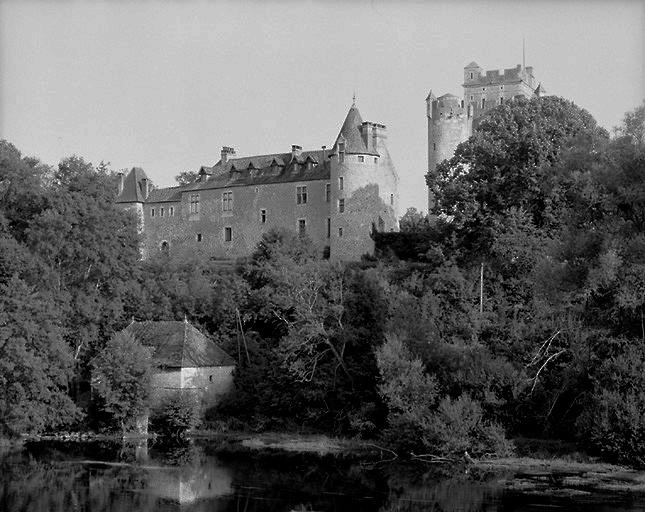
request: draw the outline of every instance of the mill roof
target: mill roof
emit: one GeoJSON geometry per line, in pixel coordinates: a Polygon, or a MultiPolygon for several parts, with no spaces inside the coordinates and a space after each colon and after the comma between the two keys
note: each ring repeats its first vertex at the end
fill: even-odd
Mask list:
{"type": "Polygon", "coordinates": [[[236,364],[233,358],[197,329],[186,321],[151,321],[133,322],[123,330],[133,335],[135,339],[145,346],[154,348],[153,361],[157,366],[168,368],[176,368],[222,366],[232,366],[236,364]]]}
{"type": "Polygon", "coordinates": [[[123,185],[123,189],[117,197],[116,201],[117,203],[140,202],[145,202],[145,194],[143,190],[143,180],[148,178],[145,173],[140,167],[133,167],[124,179],[123,185]]]}

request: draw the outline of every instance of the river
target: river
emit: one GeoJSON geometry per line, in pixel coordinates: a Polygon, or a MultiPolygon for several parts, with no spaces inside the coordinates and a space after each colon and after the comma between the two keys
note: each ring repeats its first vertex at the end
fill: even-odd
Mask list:
{"type": "Polygon", "coordinates": [[[386,464],[369,465],[328,457],[322,458],[310,455],[264,455],[260,453],[223,453],[206,440],[169,447],[147,442],[125,445],[106,442],[69,443],[55,442],[29,443],[21,449],[0,453],[0,511],[15,512],[191,511],[228,512],[400,512],[440,511],[444,512],[569,510],[590,512],[621,511],[645,511],[645,493],[573,491],[558,488],[557,483],[519,484],[512,474],[480,471],[464,467],[409,466],[386,464]]]}

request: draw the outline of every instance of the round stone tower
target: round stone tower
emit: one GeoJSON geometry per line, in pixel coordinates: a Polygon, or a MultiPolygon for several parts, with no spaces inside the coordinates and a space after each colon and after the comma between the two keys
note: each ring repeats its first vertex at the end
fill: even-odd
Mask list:
{"type": "Polygon", "coordinates": [[[363,121],[357,107],[353,104],[348,113],[330,155],[330,189],[331,193],[330,216],[330,259],[335,260],[355,261],[360,259],[362,255],[374,253],[374,242],[369,234],[374,231],[398,231],[398,176],[386,146],[387,134],[385,124],[363,121]]]}
{"type": "MultiPolygon", "coordinates": [[[[444,160],[452,157],[458,144],[466,140],[472,133],[473,114],[471,105],[465,105],[463,99],[451,94],[446,94],[437,98],[430,92],[426,100],[428,127],[428,173],[431,177],[435,173],[436,166],[444,160]]],[[[428,203],[429,211],[434,205],[434,198],[429,190],[428,203]]]]}

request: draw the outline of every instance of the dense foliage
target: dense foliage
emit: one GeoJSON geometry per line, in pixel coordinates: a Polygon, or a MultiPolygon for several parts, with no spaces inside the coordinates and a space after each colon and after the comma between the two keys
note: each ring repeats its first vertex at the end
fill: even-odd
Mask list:
{"type": "Polygon", "coordinates": [[[123,432],[135,429],[147,430],[147,425],[142,429],[141,425],[145,420],[151,392],[150,382],[152,374],[152,359],[153,349],[141,345],[130,333],[122,331],[114,335],[92,360],[92,386],[94,391],[97,414],[104,415],[109,426],[118,428],[123,432]]]}
{"type": "MultiPolygon", "coordinates": [[[[401,220],[401,233],[375,234],[378,256],[357,264],[335,264],[321,257],[309,240],[285,231],[268,232],[250,257],[229,267],[200,254],[161,253],[139,262],[135,218],[114,206],[114,177],[104,164],[95,168],[78,157],[64,159],[56,170],[24,157],[9,143],[0,144],[0,420],[3,434],[54,429],[78,419],[76,384],[101,368],[124,372],[132,361],[144,361],[144,353],[117,360],[112,335],[134,318],[141,320],[191,320],[237,360],[233,391],[205,417],[229,428],[307,430],[375,438],[402,454],[423,452],[438,456],[504,454],[513,449],[509,437],[536,437],[574,440],[610,459],[639,463],[645,461],[643,370],[645,363],[645,153],[643,147],[644,106],[630,112],[611,138],[586,111],[563,99],[550,97],[510,102],[490,111],[467,141],[427,179],[436,203],[428,217],[410,209],[401,220]]],[[[191,409],[179,399],[166,404],[167,431],[177,432],[194,424],[191,409]]]]}

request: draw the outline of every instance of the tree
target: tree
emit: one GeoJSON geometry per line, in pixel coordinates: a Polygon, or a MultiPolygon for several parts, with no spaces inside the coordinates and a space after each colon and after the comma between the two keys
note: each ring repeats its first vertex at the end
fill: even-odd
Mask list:
{"type": "Polygon", "coordinates": [[[196,181],[199,175],[196,171],[184,171],[174,177],[178,185],[186,185],[192,183],[196,181]]]}
{"type": "Polygon", "coordinates": [[[418,232],[428,228],[429,224],[427,215],[424,215],[413,207],[407,209],[406,213],[401,218],[399,222],[399,227],[401,232],[418,232]]]}
{"type": "Polygon", "coordinates": [[[61,319],[51,295],[36,291],[15,275],[5,284],[0,284],[0,434],[15,435],[25,433],[39,433],[46,429],[54,429],[74,423],[80,416],[68,393],[68,383],[73,371],[73,356],[62,335],[61,319]]]}
{"type": "Polygon", "coordinates": [[[92,385],[97,397],[99,411],[107,415],[112,426],[118,426],[123,433],[134,427],[139,417],[146,411],[149,404],[150,392],[150,382],[152,371],[152,357],[153,349],[145,347],[138,343],[130,333],[121,332],[114,335],[92,361],[92,385]]]}
{"type": "Polygon", "coordinates": [[[631,112],[626,113],[620,126],[615,129],[615,133],[619,136],[628,138],[632,143],[638,145],[638,144],[645,145],[645,102],[631,112]]]}
{"type": "Polygon", "coordinates": [[[566,100],[554,96],[528,100],[520,99],[495,108],[482,118],[472,137],[457,147],[454,157],[441,163],[434,172],[427,175],[426,180],[436,199],[435,213],[442,213],[452,217],[455,230],[459,233],[461,244],[474,254],[485,255],[492,242],[497,219],[513,208],[525,211],[537,228],[547,227],[558,222],[557,214],[553,215],[551,203],[560,199],[561,188],[551,187],[554,166],[560,162],[562,151],[571,145],[574,138],[587,135],[593,142],[607,140],[607,133],[599,127],[589,113],[566,100]]]}

